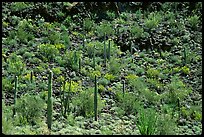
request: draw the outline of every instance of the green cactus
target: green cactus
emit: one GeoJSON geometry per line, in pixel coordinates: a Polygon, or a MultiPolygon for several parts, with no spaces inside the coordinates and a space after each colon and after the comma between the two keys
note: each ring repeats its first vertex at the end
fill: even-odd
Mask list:
{"type": "Polygon", "coordinates": [[[52,110],[53,112],[52,108],[53,110],[52,99],[52,78],[53,74],[51,70],[49,72],[48,87],[48,99],[47,103],[48,101],[47,108],[47,121],[48,129],[52,130],[51,129],[52,121],[52,110]]]}
{"type": "Polygon", "coordinates": [[[13,113],[13,117],[16,113],[16,109],[15,109],[17,97],[17,93],[18,83],[18,78],[19,77],[15,76],[15,84],[14,97],[14,104],[13,113]]]}
{"type": "Polygon", "coordinates": [[[94,44],[93,55],[93,67],[95,71],[95,46],[94,44]]]}
{"type": "Polygon", "coordinates": [[[134,43],[130,42],[130,50],[131,56],[133,53],[133,44],[134,43]]]}
{"type": "Polygon", "coordinates": [[[81,56],[79,59],[79,74],[81,71],[81,56]]]}
{"type": "Polygon", "coordinates": [[[125,90],[125,80],[121,81],[123,82],[123,96],[124,98],[125,90]]]}
{"type": "Polygon", "coordinates": [[[71,91],[71,78],[70,80],[69,84],[70,82],[69,89],[69,90],[66,97],[64,105],[65,108],[64,113],[64,117],[66,117],[67,109],[69,112],[69,102],[70,98],[69,100],[69,94],[71,91]]]}
{"type": "Polygon", "coordinates": [[[95,86],[94,97],[94,111],[95,117],[95,121],[97,121],[97,84],[96,75],[95,78],[95,83],[94,81],[95,86]]]}
{"type": "Polygon", "coordinates": [[[106,65],[106,57],[107,59],[106,52],[106,43],[105,45],[106,39],[106,32],[104,35],[104,57],[105,67],[106,65]]]}
{"type": "Polygon", "coordinates": [[[33,72],[31,70],[30,81],[32,84],[33,82],[33,72]]]}
{"type": "Polygon", "coordinates": [[[159,50],[160,57],[162,57],[161,46],[159,44],[158,52],[159,50]]]}
{"type": "Polygon", "coordinates": [[[110,60],[110,42],[111,40],[109,38],[108,49],[108,60],[110,60]]]}

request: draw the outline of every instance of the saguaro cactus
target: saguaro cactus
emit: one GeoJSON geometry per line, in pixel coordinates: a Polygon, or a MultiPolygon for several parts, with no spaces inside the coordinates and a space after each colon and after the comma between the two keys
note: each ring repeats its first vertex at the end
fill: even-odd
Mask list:
{"type": "Polygon", "coordinates": [[[104,35],[104,57],[105,67],[106,65],[106,57],[107,59],[106,52],[106,43],[105,45],[106,39],[106,32],[104,35]]]}
{"type": "Polygon", "coordinates": [[[15,110],[17,96],[17,92],[18,82],[18,78],[19,77],[15,76],[15,83],[14,96],[14,104],[13,113],[13,117],[16,113],[16,108],[15,110]]]}
{"type": "Polygon", "coordinates": [[[94,44],[93,55],[93,67],[95,71],[95,46],[94,44]]]}
{"type": "Polygon", "coordinates": [[[30,81],[32,84],[33,82],[33,72],[31,70],[30,81]]]}
{"type": "Polygon", "coordinates": [[[48,102],[47,107],[47,121],[48,129],[50,129],[51,131],[52,119],[52,111],[53,107],[52,102],[52,78],[53,74],[51,70],[49,72],[48,87],[48,99],[47,104],[48,102]]]}
{"type": "Polygon", "coordinates": [[[64,102],[65,107],[64,116],[66,117],[67,110],[69,110],[69,102],[70,98],[69,100],[69,94],[71,91],[71,79],[68,81],[70,81],[69,84],[69,89],[66,97],[65,104],[64,102]]]}
{"type": "Polygon", "coordinates": [[[79,74],[81,71],[81,57],[79,57],[79,74]]]}
{"type": "Polygon", "coordinates": [[[97,84],[96,75],[95,78],[95,84],[94,82],[95,86],[94,97],[94,109],[95,117],[95,121],[97,121],[97,84]]]}

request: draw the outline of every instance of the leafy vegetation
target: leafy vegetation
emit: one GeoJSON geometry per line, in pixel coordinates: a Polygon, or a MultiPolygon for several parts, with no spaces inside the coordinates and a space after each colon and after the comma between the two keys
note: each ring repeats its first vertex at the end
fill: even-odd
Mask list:
{"type": "Polygon", "coordinates": [[[202,34],[202,2],[89,2],[2,2],[2,133],[16,135],[20,134],[43,135],[65,135],[69,134],[82,135],[113,135],[117,134],[136,135],[198,135],[202,133],[202,34]],[[52,78],[48,75],[52,71],[52,78]]]}

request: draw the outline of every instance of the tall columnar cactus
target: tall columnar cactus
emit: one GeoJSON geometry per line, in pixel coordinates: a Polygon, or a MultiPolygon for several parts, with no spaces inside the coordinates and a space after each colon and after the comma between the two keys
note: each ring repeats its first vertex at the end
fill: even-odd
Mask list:
{"type": "Polygon", "coordinates": [[[95,117],[95,121],[97,121],[97,84],[96,75],[95,78],[95,84],[94,82],[95,86],[94,97],[94,111],[95,117]]]}
{"type": "Polygon", "coordinates": [[[33,72],[31,70],[30,81],[32,84],[33,82],[33,72]]]}
{"type": "Polygon", "coordinates": [[[17,94],[18,82],[18,78],[19,77],[15,76],[15,83],[14,96],[14,104],[13,113],[13,117],[16,113],[16,109],[15,108],[16,104],[17,94]]]}
{"type": "Polygon", "coordinates": [[[47,104],[48,102],[47,107],[47,121],[48,129],[52,130],[51,129],[52,121],[52,116],[53,106],[52,102],[53,104],[52,99],[52,80],[53,74],[51,70],[49,72],[48,87],[48,99],[47,104]]]}
{"type": "Polygon", "coordinates": [[[133,44],[134,43],[130,42],[130,50],[131,56],[133,53],[133,44]]]}
{"type": "Polygon", "coordinates": [[[94,44],[93,55],[93,67],[95,71],[95,46],[94,44]]]}
{"type": "Polygon", "coordinates": [[[161,57],[162,57],[161,46],[159,45],[158,49],[160,56],[161,57]]]}
{"type": "Polygon", "coordinates": [[[110,42],[111,40],[109,38],[108,49],[108,60],[110,60],[110,42]]]}
{"type": "Polygon", "coordinates": [[[125,80],[121,81],[123,82],[123,96],[124,98],[125,90],[125,80]]]}
{"type": "Polygon", "coordinates": [[[64,116],[65,117],[66,117],[67,111],[68,110],[69,112],[69,99],[70,101],[69,95],[71,91],[71,79],[68,81],[70,81],[69,84],[69,88],[66,98],[64,105],[65,105],[64,116]]]}
{"type": "Polygon", "coordinates": [[[106,65],[106,57],[107,59],[106,52],[106,43],[105,45],[106,39],[106,32],[104,35],[104,57],[105,67],[106,65]]]}
{"type": "Polygon", "coordinates": [[[79,74],[81,71],[81,57],[79,57],[79,74]]]}

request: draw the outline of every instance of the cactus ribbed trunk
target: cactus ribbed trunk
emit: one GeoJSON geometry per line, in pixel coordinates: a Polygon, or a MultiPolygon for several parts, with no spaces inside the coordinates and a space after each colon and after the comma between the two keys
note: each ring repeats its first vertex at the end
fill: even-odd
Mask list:
{"type": "Polygon", "coordinates": [[[107,59],[106,52],[106,43],[105,45],[106,37],[106,32],[104,35],[104,62],[106,67],[106,57],[107,59]]]}
{"type": "Polygon", "coordinates": [[[69,100],[69,95],[71,91],[71,78],[69,84],[69,89],[67,94],[65,102],[65,107],[64,116],[65,118],[68,110],[69,112],[69,102],[70,98],[69,100]]]}
{"type": "Polygon", "coordinates": [[[31,70],[30,81],[32,84],[33,82],[33,72],[31,70]]]}
{"type": "Polygon", "coordinates": [[[18,78],[19,77],[15,76],[15,84],[14,97],[14,104],[13,113],[13,117],[16,113],[16,109],[15,109],[17,97],[17,93],[18,83],[18,78]]]}
{"type": "Polygon", "coordinates": [[[51,129],[52,123],[52,110],[53,112],[52,108],[53,110],[52,101],[52,76],[53,74],[51,70],[49,72],[48,87],[48,99],[47,104],[48,102],[47,107],[47,121],[48,129],[52,130],[51,129]]]}
{"type": "Polygon", "coordinates": [[[160,57],[162,57],[161,46],[159,45],[158,51],[159,50],[160,57]]]}
{"type": "Polygon", "coordinates": [[[79,74],[81,71],[81,56],[79,59],[79,74]]]}
{"type": "Polygon", "coordinates": [[[108,60],[110,60],[110,40],[109,38],[108,49],[108,60]]]}
{"type": "Polygon", "coordinates": [[[94,44],[93,55],[93,67],[95,71],[95,46],[94,44]]]}
{"type": "Polygon", "coordinates": [[[95,117],[95,121],[97,121],[97,84],[96,75],[95,78],[95,85],[94,98],[94,111],[95,117]]]}

